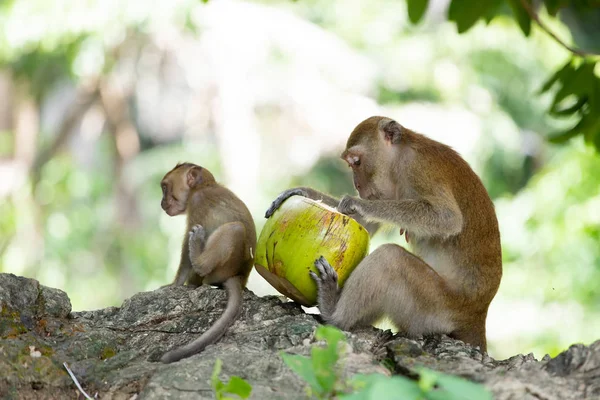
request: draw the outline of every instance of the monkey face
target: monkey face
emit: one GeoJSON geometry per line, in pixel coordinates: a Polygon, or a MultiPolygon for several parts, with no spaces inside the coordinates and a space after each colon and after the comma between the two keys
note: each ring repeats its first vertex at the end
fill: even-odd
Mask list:
{"type": "Polygon", "coordinates": [[[167,181],[163,181],[161,184],[163,195],[161,202],[161,206],[164,211],[170,216],[174,216],[182,214],[186,211],[187,198],[188,196],[187,192],[183,191],[171,182],[167,181]]]}
{"type": "Polygon", "coordinates": [[[344,151],[341,158],[347,162],[353,173],[353,183],[361,198],[373,199],[377,198],[376,193],[377,192],[373,186],[373,170],[371,160],[371,156],[365,151],[366,149],[359,145],[360,146],[354,146],[344,151]]]}
{"type": "Polygon", "coordinates": [[[164,211],[170,216],[174,216],[182,214],[186,212],[190,192],[198,190],[216,183],[213,175],[206,169],[197,165],[189,163],[182,163],[177,165],[168,173],[167,173],[161,182],[161,187],[163,195],[161,205],[164,211]]]}
{"type": "Polygon", "coordinates": [[[161,187],[163,195],[162,197],[161,204],[162,209],[170,216],[174,216],[182,214],[186,211],[186,208],[190,189],[187,183],[186,176],[182,171],[173,170],[166,175],[161,182],[161,187]]]}
{"type": "Polygon", "coordinates": [[[341,158],[346,161],[353,172],[354,185],[361,198],[373,200],[378,199],[395,199],[395,193],[393,181],[390,176],[390,172],[394,169],[393,162],[395,155],[395,148],[400,143],[401,135],[401,126],[396,122],[388,118],[380,117],[371,117],[360,123],[353,131],[348,140],[346,149],[342,154],[341,158]]]}
{"type": "Polygon", "coordinates": [[[388,190],[389,188],[389,180],[383,177],[381,171],[377,171],[377,169],[372,169],[368,167],[368,161],[363,156],[363,158],[359,165],[353,164],[351,167],[353,171],[353,183],[361,198],[371,200],[394,198],[393,191],[388,190]]]}

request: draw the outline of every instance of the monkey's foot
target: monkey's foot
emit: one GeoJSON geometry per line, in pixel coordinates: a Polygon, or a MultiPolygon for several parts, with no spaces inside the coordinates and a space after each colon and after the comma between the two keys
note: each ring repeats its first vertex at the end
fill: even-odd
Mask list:
{"type": "Polygon", "coordinates": [[[189,233],[188,243],[189,245],[189,255],[191,260],[194,260],[199,254],[203,252],[206,244],[206,232],[202,225],[194,225],[189,233]]]}
{"type": "Polygon", "coordinates": [[[337,273],[323,256],[322,256],[313,263],[319,272],[319,275],[311,271],[309,272],[311,277],[316,283],[318,287],[318,303],[321,314],[325,320],[328,320],[334,312],[339,296],[338,277],[337,273]]]}

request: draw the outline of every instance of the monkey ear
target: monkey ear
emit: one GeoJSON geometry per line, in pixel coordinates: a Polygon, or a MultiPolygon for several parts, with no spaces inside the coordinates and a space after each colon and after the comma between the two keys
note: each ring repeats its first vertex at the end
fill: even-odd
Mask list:
{"type": "Polygon", "coordinates": [[[384,133],[385,140],[390,142],[392,144],[396,144],[400,143],[403,128],[400,124],[393,120],[387,122],[383,125],[382,129],[384,133]]]}
{"type": "Polygon", "coordinates": [[[186,178],[187,178],[187,183],[190,188],[194,188],[195,187],[202,182],[202,178],[201,167],[195,166],[188,170],[186,178]]]}

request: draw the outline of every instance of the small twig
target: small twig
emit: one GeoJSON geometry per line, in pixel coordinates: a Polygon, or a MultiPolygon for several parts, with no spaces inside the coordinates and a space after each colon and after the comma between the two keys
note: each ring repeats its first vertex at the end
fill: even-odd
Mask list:
{"type": "Polygon", "coordinates": [[[66,369],[73,381],[76,385],[79,390],[86,398],[87,399],[93,400],[94,398],[89,396],[83,389],[75,376],[68,366],[69,365],[65,362],[64,361],[63,365],[66,369]]]}
{"type": "Polygon", "coordinates": [[[541,21],[538,15],[527,1],[528,0],[520,0],[521,4],[532,20],[536,22],[538,26],[550,36],[559,44],[564,48],[572,53],[582,57],[593,56],[600,56],[599,53],[590,52],[577,48],[571,46],[566,43],[547,27],[545,23],[541,21]]]}

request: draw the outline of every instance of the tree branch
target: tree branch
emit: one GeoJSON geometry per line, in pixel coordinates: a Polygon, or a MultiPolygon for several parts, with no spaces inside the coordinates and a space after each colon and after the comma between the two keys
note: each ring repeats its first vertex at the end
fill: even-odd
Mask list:
{"type": "Polygon", "coordinates": [[[542,22],[538,15],[533,9],[531,5],[525,0],[520,0],[522,5],[532,20],[536,22],[538,26],[556,41],[560,45],[568,51],[581,57],[596,57],[600,56],[598,53],[590,52],[571,46],[566,43],[561,39],[553,32],[550,29],[544,22],[542,22]]]}

